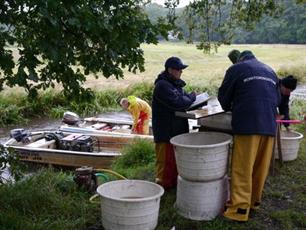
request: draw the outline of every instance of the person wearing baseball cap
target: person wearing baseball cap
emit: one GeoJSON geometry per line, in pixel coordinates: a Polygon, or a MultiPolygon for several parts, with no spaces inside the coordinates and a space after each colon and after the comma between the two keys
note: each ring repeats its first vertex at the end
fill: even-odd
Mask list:
{"type": "Polygon", "coordinates": [[[184,69],[188,67],[188,65],[183,64],[181,60],[177,57],[171,57],[167,59],[165,63],[165,69],[171,68],[176,70],[180,70],[184,69]]]}
{"type": "Polygon", "coordinates": [[[189,132],[188,119],[176,116],[175,115],[175,111],[184,111],[196,100],[196,93],[187,93],[183,88],[186,84],[181,78],[183,70],[189,66],[184,64],[180,58],[176,57],[169,57],[164,64],[165,69],[160,73],[155,81],[152,103],[152,126],[155,145],[156,157],[156,183],[162,185],[165,189],[169,189],[175,187],[177,182],[177,174],[178,176],[174,153],[174,149],[170,141],[171,138],[180,134],[189,132]]]}
{"type": "Polygon", "coordinates": [[[273,151],[274,139],[276,132],[277,125],[276,121],[277,113],[277,108],[280,102],[279,80],[276,74],[272,68],[258,60],[251,51],[245,50],[239,55],[238,62],[230,66],[227,70],[222,83],[218,91],[218,99],[224,111],[232,111],[232,117],[233,148],[231,156],[231,168],[230,195],[229,199],[226,203],[223,215],[225,218],[236,221],[244,222],[249,220],[250,210],[256,210],[260,208],[264,186],[269,171],[269,167],[273,151]]]}

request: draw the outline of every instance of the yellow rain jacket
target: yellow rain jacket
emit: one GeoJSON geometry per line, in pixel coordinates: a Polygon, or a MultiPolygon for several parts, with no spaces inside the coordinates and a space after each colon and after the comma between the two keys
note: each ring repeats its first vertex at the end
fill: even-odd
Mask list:
{"type": "Polygon", "coordinates": [[[131,113],[133,120],[132,132],[137,134],[141,134],[148,135],[149,133],[149,122],[151,118],[151,114],[152,114],[150,105],[145,101],[141,99],[134,96],[128,96],[128,100],[129,104],[128,111],[131,113]]]}

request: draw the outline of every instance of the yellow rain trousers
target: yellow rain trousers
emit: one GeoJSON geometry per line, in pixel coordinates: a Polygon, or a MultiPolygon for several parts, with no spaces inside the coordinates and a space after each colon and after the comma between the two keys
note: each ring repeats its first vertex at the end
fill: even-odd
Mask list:
{"type": "Polygon", "coordinates": [[[177,183],[177,175],[178,175],[176,163],[175,158],[174,148],[172,144],[170,143],[165,142],[163,143],[156,143],[155,147],[156,157],[156,183],[162,185],[165,189],[169,189],[175,187],[177,183]]]}
{"type": "Polygon", "coordinates": [[[265,181],[269,171],[269,167],[272,155],[274,137],[258,135],[234,135],[234,146],[232,158],[231,173],[231,179],[230,200],[226,205],[225,212],[222,214],[227,218],[238,221],[247,221],[248,219],[250,208],[255,209],[257,208],[261,201],[265,181]]]}
{"type": "Polygon", "coordinates": [[[141,134],[148,135],[149,133],[149,122],[151,118],[151,108],[149,104],[145,101],[138,98],[134,96],[129,96],[128,99],[129,104],[128,111],[131,113],[133,120],[132,132],[137,134],[141,134]]]}

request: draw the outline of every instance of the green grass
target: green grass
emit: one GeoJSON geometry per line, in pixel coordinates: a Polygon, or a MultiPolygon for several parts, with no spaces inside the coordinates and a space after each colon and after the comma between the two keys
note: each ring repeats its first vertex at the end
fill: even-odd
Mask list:
{"type": "Polygon", "coordinates": [[[38,117],[61,118],[66,110],[75,112],[81,116],[92,116],[104,112],[121,110],[119,103],[121,98],[132,94],[150,102],[152,97],[153,85],[145,83],[143,84],[137,84],[130,88],[118,90],[116,89],[111,89],[95,92],[95,99],[90,102],[82,102],[82,103],[66,100],[60,92],[53,91],[49,90],[41,93],[37,99],[38,100],[28,100],[25,94],[17,93],[7,93],[4,95],[0,95],[0,127],[2,127],[11,124],[23,124],[30,120],[38,117]]]}
{"type": "Polygon", "coordinates": [[[135,141],[133,145],[129,145],[123,149],[123,155],[120,157],[113,163],[112,168],[115,171],[128,178],[141,179],[149,180],[150,181],[154,181],[154,175],[155,155],[154,146],[152,142],[147,140],[142,140],[140,139],[135,141]]]}
{"type": "Polygon", "coordinates": [[[182,79],[186,81],[188,85],[207,89],[211,92],[216,92],[217,87],[220,85],[226,70],[231,64],[227,56],[230,50],[234,49],[245,50],[251,50],[259,60],[269,65],[282,77],[288,74],[296,74],[300,81],[306,83],[306,68],[304,68],[306,61],[306,45],[266,45],[262,44],[258,45],[232,45],[228,46],[224,45],[220,47],[218,53],[212,54],[205,54],[196,48],[196,44],[187,44],[180,42],[177,43],[163,42],[156,45],[142,45],[145,57],[145,66],[146,72],[134,74],[125,71],[124,79],[117,80],[113,78],[105,79],[101,76],[97,81],[93,76],[89,78],[86,84],[90,87],[99,90],[115,86],[121,88],[125,88],[133,85],[136,83],[153,83],[156,77],[164,68],[164,63],[167,58],[171,56],[179,56],[189,67],[183,71],[182,79]]]}
{"type": "MultiPolygon", "coordinates": [[[[102,229],[100,215],[100,204],[91,204],[88,200],[90,195],[76,186],[72,179],[73,173],[44,169],[14,184],[8,184],[0,185],[0,229],[89,229],[89,225],[102,229]]],[[[260,230],[281,229],[306,229],[306,223],[306,143],[306,138],[302,139],[297,160],[286,162],[281,166],[277,162],[274,176],[269,175],[265,186],[261,208],[255,212],[252,212],[250,220],[245,223],[229,222],[219,217],[209,221],[197,221],[186,219],[178,214],[175,207],[176,189],[168,190],[161,198],[157,230],[170,230],[174,225],[176,230],[199,230],[210,229],[214,230],[233,229],[256,229],[260,230]]],[[[117,159],[112,166],[113,170],[126,176],[130,179],[141,179],[154,181],[154,145],[147,141],[140,140],[125,149],[122,157],[117,159]]]]}
{"type": "Polygon", "coordinates": [[[78,189],[74,182],[71,174],[49,170],[44,170],[36,173],[36,174],[14,184],[8,184],[0,186],[0,195],[1,199],[0,212],[0,229],[22,229],[26,230],[41,229],[60,229],[86,229],[87,226],[96,222],[99,217],[98,213],[100,212],[99,207],[89,202],[90,195],[86,193],[82,190],[78,189]]]}
{"type": "Polygon", "coordinates": [[[118,105],[119,100],[123,97],[133,94],[142,98],[150,102],[152,97],[153,84],[156,77],[164,68],[164,63],[167,58],[171,56],[179,56],[189,67],[185,69],[182,78],[187,82],[186,91],[193,90],[200,92],[206,91],[212,95],[216,95],[223,78],[226,70],[231,64],[227,56],[228,52],[233,49],[245,50],[246,49],[252,50],[258,59],[269,65],[276,70],[280,77],[290,74],[296,75],[299,79],[299,84],[306,83],[306,70],[305,66],[306,60],[306,45],[242,45],[220,46],[218,53],[208,55],[197,49],[195,44],[162,42],[157,45],[141,45],[144,51],[146,72],[134,74],[125,71],[123,79],[118,80],[111,77],[107,79],[102,76],[98,79],[92,76],[89,76],[84,86],[92,88],[95,92],[96,98],[93,102],[81,103],[66,100],[59,91],[60,87],[57,86],[56,90],[49,90],[42,92],[37,100],[33,101],[27,101],[25,94],[20,88],[7,88],[0,93],[0,127],[10,124],[16,124],[25,123],[28,119],[32,119],[38,116],[47,116],[53,118],[60,118],[65,111],[69,110],[77,113],[82,116],[94,115],[99,113],[121,109],[118,105]]]}
{"type": "MultiPolygon", "coordinates": [[[[288,74],[292,74],[297,75],[301,82],[306,82],[306,69],[304,68],[306,61],[306,45],[267,44],[251,45],[223,45],[218,49],[218,53],[210,54],[205,54],[196,48],[196,44],[186,44],[182,42],[162,42],[157,45],[144,44],[140,47],[144,50],[145,64],[145,72],[133,74],[127,71],[124,72],[124,79],[117,80],[115,77],[105,78],[100,73],[98,80],[93,76],[89,76],[84,86],[89,87],[96,91],[100,91],[117,88],[125,89],[137,84],[146,83],[153,84],[155,78],[164,68],[164,63],[167,58],[171,56],[179,56],[189,67],[184,70],[182,77],[189,85],[198,86],[201,88],[207,88],[213,91],[219,86],[224,76],[226,70],[231,64],[227,56],[230,50],[234,49],[245,50],[251,50],[259,60],[269,65],[282,77],[288,74]]],[[[6,91],[11,91],[11,88],[7,88],[6,91]]]]}
{"type": "MultiPolygon", "coordinates": [[[[96,80],[90,79],[85,85],[97,91],[96,101],[91,104],[78,104],[64,100],[61,94],[50,91],[44,92],[37,101],[31,102],[26,100],[24,94],[7,89],[0,94],[0,126],[4,126],[10,123],[24,122],[24,118],[49,115],[55,117],[61,117],[64,111],[69,110],[87,115],[111,109],[120,109],[117,102],[121,97],[133,94],[150,101],[152,94],[153,83],[156,76],[163,68],[163,64],[167,57],[174,55],[182,58],[190,66],[183,72],[183,78],[188,84],[188,89],[206,90],[214,95],[223,78],[225,71],[230,65],[227,54],[233,47],[240,50],[251,49],[258,58],[275,69],[282,76],[289,73],[298,75],[300,82],[305,82],[306,77],[305,60],[306,45],[246,45],[222,46],[217,54],[207,55],[196,49],[194,45],[188,45],[181,43],[162,43],[157,46],[151,45],[143,45],[146,61],[146,72],[135,75],[126,72],[124,80],[102,79],[96,80]]],[[[0,229],[86,229],[92,225],[101,226],[100,217],[100,206],[89,203],[88,199],[90,195],[76,187],[69,172],[57,172],[50,170],[44,170],[15,184],[0,185],[0,229]]],[[[269,176],[265,187],[263,201],[261,209],[254,213],[249,222],[243,224],[227,222],[220,218],[209,221],[191,221],[180,216],[173,207],[176,197],[176,190],[167,191],[161,199],[161,203],[157,230],[168,230],[175,226],[176,230],[203,229],[306,229],[306,140],[304,136],[300,147],[298,160],[287,162],[281,167],[276,163],[276,176],[269,176]]],[[[131,146],[126,150],[126,156],[115,162],[112,168],[128,177],[154,181],[154,147],[151,143],[141,142],[131,146]]],[[[305,101],[294,101],[292,105],[292,118],[297,119],[305,112],[305,101]]],[[[305,134],[305,125],[297,125],[293,128],[305,134]]]]}

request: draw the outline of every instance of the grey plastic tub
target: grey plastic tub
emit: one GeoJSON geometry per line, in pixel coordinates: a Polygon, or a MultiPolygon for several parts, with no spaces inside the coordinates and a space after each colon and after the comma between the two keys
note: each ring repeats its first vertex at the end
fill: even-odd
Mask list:
{"type": "Polygon", "coordinates": [[[206,181],[215,180],[223,177],[227,173],[229,147],[232,140],[232,136],[224,133],[214,132],[199,132],[193,133],[182,134],[174,137],[169,141],[174,145],[176,162],[177,164],[178,174],[185,179],[192,181],[206,181]]]}

